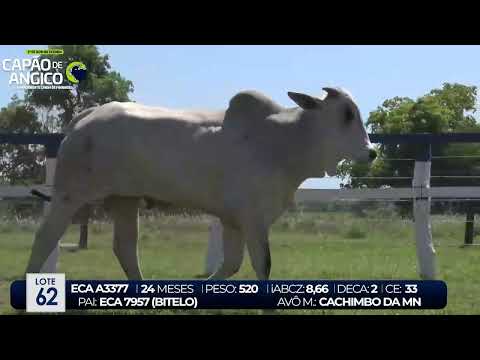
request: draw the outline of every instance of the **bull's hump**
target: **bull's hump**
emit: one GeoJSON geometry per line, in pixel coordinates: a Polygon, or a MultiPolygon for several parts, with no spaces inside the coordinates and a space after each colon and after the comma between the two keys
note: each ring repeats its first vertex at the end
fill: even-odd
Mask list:
{"type": "Polygon", "coordinates": [[[281,112],[283,108],[272,100],[272,99],[255,90],[247,90],[238,93],[230,100],[228,108],[225,115],[224,126],[227,129],[241,129],[245,130],[254,127],[260,126],[266,119],[270,115],[281,112]]]}
{"type": "Polygon", "coordinates": [[[270,98],[263,94],[257,91],[253,90],[246,90],[240,92],[233,96],[229,103],[229,109],[234,110],[238,110],[242,111],[252,109],[259,109],[275,111],[276,109],[281,110],[281,107],[270,98]]]}

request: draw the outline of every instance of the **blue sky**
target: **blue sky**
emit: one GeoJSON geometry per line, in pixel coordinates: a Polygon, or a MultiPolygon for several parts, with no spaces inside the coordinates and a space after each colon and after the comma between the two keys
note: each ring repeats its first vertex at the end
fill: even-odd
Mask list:
{"type": "MultiPolygon", "coordinates": [[[[135,89],[132,97],[135,101],[150,105],[185,108],[223,109],[234,94],[240,90],[255,89],[265,93],[281,104],[288,106],[294,105],[287,96],[287,91],[297,91],[320,95],[323,86],[343,86],[352,93],[358,104],[364,119],[386,99],[396,96],[418,97],[446,82],[457,82],[468,85],[480,85],[480,46],[278,46],[114,46],[100,45],[100,52],[109,54],[112,68],[134,83],[135,89]]],[[[0,46],[0,60],[7,58],[24,57],[25,49],[46,48],[38,45],[0,46]]],[[[0,106],[4,106],[16,91],[8,86],[8,74],[0,70],[0,106]]],[[[338,180],[333,179],[306,181],[305,186],[327,188],[338,187],[338,180]]]]}

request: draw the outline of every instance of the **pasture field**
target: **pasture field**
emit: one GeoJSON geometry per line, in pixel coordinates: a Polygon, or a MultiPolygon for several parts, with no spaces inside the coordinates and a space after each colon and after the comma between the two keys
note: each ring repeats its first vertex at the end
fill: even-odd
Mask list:
{"type": "MultiPolygon", "coordinates": [[[[378,213],[359,217],[345,212],[298,212],[284,215],[274,226],[270,237],[272,260],[271,279],[417,279],[416,258],[412,222],[395,217],[377,218],[378,213]]],[[[276,314],[306,314],[310,315],[335,314],[480,314],[480,246],[462,248],[465,224],[463,216],[435,215],[433,219],[433,236],[437,245],[439,279],[446,281],[448,288],[448,306],[441,310],[325,310],[299,310],[277,311],[276,314]]],[[[203,271],[208,237],[208,217],[193,218],[175,217],[148,218],[142,216],[140,228],[140,260],[143,273],[146,279],[193,279],[203,271]]],[[[112,224],[96,221],[89,225],[89,249],[73,252],[63,249],[60,255],[59,272],[65,272],[67,279],[126,279],[112,251],[112,224]]],[[[1,221],[0,226],[0,315],[18,313],[10,307],[9,288],[11,281],[21,278],[27,262],[37,223],[33,221],[1,221]]],[[[262,310],[198,310],[194,311],[148,310],[105,311],[92,310],[71,312],[77,314],[261,314],[262,310]]],[[[241,270],[233,279],[256,279],[247,255],[241,270]]],[[[78,243],[78,225],[72,225],[61,242],[78,243]]]]}

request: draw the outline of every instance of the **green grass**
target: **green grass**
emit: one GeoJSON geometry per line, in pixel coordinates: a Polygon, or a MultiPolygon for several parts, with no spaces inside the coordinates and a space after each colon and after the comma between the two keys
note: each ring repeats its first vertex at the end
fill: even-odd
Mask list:
{"type": "MultiPolygon", "coordinates": [[[[359,218],[343,213],[298,213],[284,216],[274,226],[270,237],[272,260],[271,279],[417,279],[417,266],[412,224],[397,218],[377,220],[372,217],[359,218]]],[[[277,311],[276,314],[480,314],[478,302],[480,295],[480,247],[461,248],[464,229],[463,217],[435,216],[433,220],[433,234],[437,247],[439,274],[438,278],[446,282],[448,287],[448,305],[444,310],[293,310],[277,311]]],[[[208,222],[203,219],[170,218],[154,219],[143,218],[141,224],[140,245],[140,260],[143,273],[146,279],[192,279],[203,271],[208,236],[208,222]]],[[[112,252],[112,226],[107,223],[90,224],[89,249],[73,252],[62,250],[59,263],[59,272],[65,272],[67,279],[126,279],[112,252]]],[[[38,225],[34,223],[0,222],[0,314],[16,314],[10,305],[9,288],[11,281],[21,278],[27,262],[34,233],[38,225]]],[[[212,311],[134,310],[118,311],[91,310],[71,312],[78,314],[262,314],[262,310],[218,310],[212,311]]],[[[233,279],[256,279],[247,255],[241,270],[233,279]]],[[[72,226],[61,242],[74,243],[78,242],[78,226],[72,226]]]]}

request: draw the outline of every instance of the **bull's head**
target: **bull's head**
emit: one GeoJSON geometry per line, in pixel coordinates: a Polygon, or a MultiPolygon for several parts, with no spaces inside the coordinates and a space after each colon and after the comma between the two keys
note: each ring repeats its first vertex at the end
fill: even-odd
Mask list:
{"type": "MultiPolygon", "coordinates": [[[[306,141],[311,149],[309,161],[314,162],[330,175],[334,175],[339,161],[345,159],[364,162],[373,161],[377,155],[370,141],[361,117],[360,111],[350,95],[345,90],[334,88],[322,88],[328,94],[323,98],[293,92],[289,92],[288,96],[303,109],[299,120],[305,130],[306,141]]],[[[315,174],[321,176],[325,174],[315,174]]]]}

